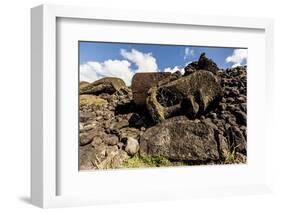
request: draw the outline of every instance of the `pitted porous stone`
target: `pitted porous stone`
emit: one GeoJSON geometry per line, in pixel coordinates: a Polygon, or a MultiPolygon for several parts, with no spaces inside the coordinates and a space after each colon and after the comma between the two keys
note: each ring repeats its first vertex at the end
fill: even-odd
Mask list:
{"type": "Polygon", "coordinates": [[[172,74],[168,72],[149,72],[145,73],[137,73],[133,76],[132,83],[132,87],[133,99],[136,105],[145,105],[146,103],[147,92],[152,86],[156,86],[158,82],[166,78],[172,74]]]}
{"type": "Polygon", "coordinates": [[[150,128],[141,136],[140,141],[140,155],[144,157],[147,156],[160,156],[165,157],[172,160],[183,160],[198,161],[219,160],[219,154],[218,150],[217,143],[214,136],[214,130],[209,126],[203,123],[200,123],[190,120],[184,116],[178,116],[166,120],[150,128]]]}
{"type": "Polygon", "coordinates": [[[196,71],[197,70],[206,70],[211,72],[216,75],[219,69],[217,65],[212,59],[208,58],[207,58],[205,53],[202,53],[200,56],[198,61],[193,62],[189,64],[184,68],[185,72],[184,76],[185,75],[188,75],[196,71]]]}
{"type": "Polygon", "coordinates": [[[147,108],[152,118],[156,122],[160,122],[166,119],[176,115],[184,114],[191,118],[201,115],[219,101],[222,95],[222,90],[217,77],[210,72],[209,71],[199,70],[187,76],[181,77],[177,79],[164,84],[159,81],[159,86],[154,86],[150,88],[148,92],[148,96],[146,102],[147,108]]]}

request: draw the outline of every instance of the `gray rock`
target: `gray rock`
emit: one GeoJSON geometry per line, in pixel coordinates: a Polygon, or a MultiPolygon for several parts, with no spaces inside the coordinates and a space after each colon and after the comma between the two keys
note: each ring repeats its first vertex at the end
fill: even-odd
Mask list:
{"type": "Polygon", "coordinates": [[[103,141],[101,137],[99,136],[95,137],[93,137],[93,139],[91,143],[92,146],[95,147],[96,147],[103,143],[103,141]]]}
{"type": "Polygon", "coordinates": [[[112,157],[117,154],[118,150],[118,146],[107,146],[106,151],[106,156],[108,157],[112,157]]]}
{"type": "Polygon", "coordinates": [[[117,168],[121,168],[124,161],[129,158],[129,157],[125,151],[123,150],[119,150],[117,146],[108,146],[106,150],[106,158],[96,166],[100,169],[108,169],[117,168]]]}
{"type": "Polygon", "coordinates": [[[85,122],[95,117],[95,114],[91,112],[80,112],[80,122],[85,122]]]}
{"type": "Polygon", "coordinates": [[[228,140],[232,149],[239,152],[243,154],[246,154],[247,152],[247,144],[245,139],[243,135],[239,129],[238,127],[234,126],[230,126],[227,131],[227,134],[228,140]]]}
{"type": "Polygon", "coordinates": [[[210,118],[205,118],[207,119],[202,120],[202,122],[215,130],[219,129],[218,128],[212,121],[210,118]]]}
{"type": "Polygon", "coordinates": [[[139,142],[135,139],[131,137],[128,137],[127,139],[127,143],[125,149],[125,150],[128,154],[132,156],[136,154],[139,150],[139,142]]]}
{"type": "Polygon", "coordinates": [[[95,133],[93,131],[89,131],[91,132],[80,133],[80,145],[82,145],[82,146],[87,144],[91,143],[91,142],[93,138],[95,133]]]}
{"type": "Polygon", "coordinates": [[[114,132],[115,131],[118,129],[121,129],[125,127],[129,126],[129,124],[128,120],[124,119],[121,119],[121,117],[119,122],[115,122],[110,125],[110,130],[114,132]]]}
{"type": "Polygon", "coordinates": [[[243,111],[244,112],[246,113],[247,109],[247,104],[246,103],[242,103],[241,102],[240,107],[243,111]]]}
{"type": "Polygon", "coordinates": [[[121,142],[120,141],[117,145],[119,149],[124,149],[122,148],[126,145],[125,144],[121,142]]]}
{"type": "Polygon", "coordinates": [[[106,148],[107,147],[106,145],[102,143],[103,144],[97,145],[95,147],[87,145],[85,146],[80,146],[80,170],[98,169],[101,162],[105,160],[106,148]]]}
{"type": "Polygon", "coordinates": [[[83,123],[80,122],[79,125],[79,129],[81,133],[81,129],[82,130],[84,126],[83,123]]]}
{"type": "Polygon", "coordinates": [[[213,60],[206,57],[205,53],[202,53],[200,56],[198,61],[194,62],[193,62],[189,64],[185,67],[185,74],[183,75],[188,75],[198,70],[207,70],[215,74],[218,72],[219,68],[218,68],[216,63],[213,60]]]}
{"type": "Polygon", "coordinates": [[[217,118],[217,114],[215,112],[211,112],[210,115],[210,116],[212,119],[216,119],[217,118]]]}
{"type": "Polygon", "coordinates": [[[246,125],[247,123],[247,117],[246,113],[245,113],[241,111],[237,110],[232,113],[235,115],[237,123],[241,124],[242,125],[246,125]]]}
{"type": "Polygon", "coordinates": [[[112,145],[117,145],[119,141],[118,137],[115,135],[106,135],[103,139],[106,144],[109,145],[114,146],[112,145]]]}
{"type": "Polygon", "coordinates": [[[227,105],[224,103],[220,103],[219,106],[220,106],[220,110],[224,111],[226,109],[227,105]]]}
{"type": "Polygon", "coordinates": [[[95,167],[92,162],[91,160],[94,159],[93,148],[90,146],[80,146],[79,150],[79,154],[80,168],[78,169],[82,170],[86,170],[95,169],[95,167]]]}
{"type": "Polygon", "coordinates": [[[217,138],[218,136],[219,152],[220,154],[223,159],[227,157],[227,156],[230,152],[230,150],[229,145],[227,140],[222,134],[218,134],[217,138]]]}
{"type": "Polygon", "coordinates": [[[111,168],[122,168],[122,166],[123,162],[129,158],[128,154],[123,150],[118,150],[117,154],[113,156],[113,157],[111,161],[111,168]]]}
{"type": "Polygon", "coordinates": [[[93,124],[85,125],[83,126],[82,124],[82,129],[80,124],[80,132],[83,132],[91,130],[96,127],[96,124],[95,123],[91,123],[93,124]]]}
{"type": "Polygon", "coordinates": [[[236,156],[235,163],[247,163],[247,156],[240,153],[236,153],[235,158],[236,156]]]}
{"type": "Polygon", "coordinates": [[[140,136],[141,131],[139,129],[130,127],[127,127],[120,130],[120,132],[119,137],[121,142],[122,141],[126,141],[128,137],[134,138],[134,139],[138,140],[140,136]]]}
{"type": "Polygon", "coordinates": [[[205,53],[202,53],[200,56],[199,60],[198,61],[198,66],[197,70],[207,70],[214,73],[215,75],[219,69],[217,66],[217,65],[213,60],[206,57],[205,53]]]}
{"type": "Polygon", "coordinates": [[[95,155],[94,160],[98,161],[96,162],[99,163],[103,160],[104,160],[106,155],[107,147],[106,145],[102,143],[103,144],[100,144],[94,148],[93,153],[95,155]]]}
{"type": "Polygon", "coordinates": [[[162,156],[174,160],[185,160],[198,161],[217,160],[219,159],[219,155],[216,142],[214,136],[214,132],[212,128],[205,124],[201,123],[196,123],[188,119],[184,116],[178,116],[166,120],[161,123],[146,130],[146,132],[141,136],[140,143],[140,155],[143,156],[149,155],[152,156],[162,156]]]}
{"type": "Polygon", "coordinates": [[[230,97],[228,97],[227,99],[226,97],[226,102],[229,103],[233,103],[235,101],[234,98],[230,97]]]}

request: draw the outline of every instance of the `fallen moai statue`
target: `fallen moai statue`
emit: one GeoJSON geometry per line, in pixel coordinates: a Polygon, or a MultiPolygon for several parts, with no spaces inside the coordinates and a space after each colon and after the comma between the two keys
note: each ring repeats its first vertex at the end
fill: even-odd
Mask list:
{"type": "Polygon", "coordinates": [[[186,76],[179,77],[175,76],[173,80],[173,75],[162,81],[158,82],[158,85],[151,87],[148,92],[146,101],[146,105],[149,112],[151,116],[155,122],[160,122],[166,119],[176,115],[185,114],[190,118],[194,118],[201,115],[217,103],[220,98],[222,94],[222,90],[218,80],[216,76],[210,72],[205,70],[201,70],[186,76]]]}
{"type": "Polygon", "coordinates": [[[132,87],[131,85],[132,90],[134,103],[137,105],[145,105],[146,103],[147,93],[149,89],[153,86],[156,86],[158,82],[166,78],[172,74],[168,72],[149,72],[145,73],[143,72],[141,73],[137,73],[133,76],[132,81],[132,87]]]}

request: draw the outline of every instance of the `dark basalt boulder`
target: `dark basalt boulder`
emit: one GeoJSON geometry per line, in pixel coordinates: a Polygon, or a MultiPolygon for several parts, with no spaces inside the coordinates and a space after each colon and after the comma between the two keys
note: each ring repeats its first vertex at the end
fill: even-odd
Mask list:
{"type": "Polygon", "coordinates": [[[205,161],[212,160],[219,160],[219,154],[216,141],[214,135],[214,130],[209,126],[203,123],[192,121],[184,116],[177,116],[172,118],[168,119],[161,123],[148,129],[140,138],[140,155],[144,157],[145,156],[155,156],[153,157],[161,156],[173,160],[205,161]]]}
{"type": "Polygon", "coordinates": [[[198,61],[190,63],[190,64],[185,67],[185,74],[183,75],[188,75],[196,71],[201,70],[206,70],[212,72],[213,74],[217,74],[217,72],[219,69],[217,65],[213,60],[206,57],[205,53],[202,53],[200,56],[198,61]]]}
{"type": "Polygon", "coordinates": [[[244,136],[238,127],[234,126],[232,126],[228,128],[227,133],[227,137],[229,142],[232,149],[243,154],[246,154],[247,152],[247,145],[246,140],[244,136]]]}
{"type": "Polygon", "coordinates": [[[213,60],[206,57],[205,53],[202,53],[200,56],[199,60],[198,61],[198,68],[199,70],[203,69],[201,70],[206,70],[210,71],[215,74],[216,74],[216,73],[219,69],[217,65],[213,60]]]}
{"type": "Polygon", "coordinates": [[[147,108],[152,118],[156,122],[160,122],[164,120],[173,116],[184,114],[190,118],[194,118],[202,114],[216,105],[222,94],[222,90],[217,78],[210,72],[202,70],[202,71],[193,73],[187,76],[181,77],[175,80],[164,83],[159,82],[159,86],[155,86],[151,88],[148,92],[148,96],[146,102],[147,108]]]}
{"type": "Polygon", "coordinates": [[[184,75],[186,76],[198,70],[198,63],[199,62],[196,61],[192,62],[189,64],[184,68],[185,72],[184,75]]]}

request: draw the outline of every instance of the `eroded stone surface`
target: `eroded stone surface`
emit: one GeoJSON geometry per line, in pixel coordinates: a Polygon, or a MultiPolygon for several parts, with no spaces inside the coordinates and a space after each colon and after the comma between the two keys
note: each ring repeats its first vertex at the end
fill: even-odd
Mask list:
{"type": "Polygon", "coordinates": [[[135,103],[138,105],[145,105],[146,103],[147,92],[150,88],[151,86],[155,86],[160,81],[171,75],[171,73],[165,72],[150,72],[145,73],[136,73],[133,78],[132,81],[132,90],[134,103],[135,103]]]}
{"type": "Polygon", "coordinates": [[[198,71],[186,76],[185,76],[157,87],[157,86],[152,87],[148,92],[147,103],[147,108],[155,122],[160,122],[166,119],[180,114],[184,114],[191,118],[195,118],[196,116],[204,114],[209,107],[210,109],[213,105],[217,104],[222,94],[222,90],[218,80],[211,72],[205,71],[198,71]]]}
{"type": "Polygon", "coordinates": [[[120,91],[121,89],[126,87],[126,86],[123,80],[119,78],[113,77],[106,77],[91,83],[80,87],[80,94],[91,94],[98,95],[102,93],[107,93],[112,94],[117,91],[120,91]]]}
{"type": "Polygon", "coordinates": [[[130,137],[128,137],[127,140],[126,144],[125,151],[131,156],[135,155],[139,150],[139,143],[137,139],[130,137]]]}
{"type": "Polygon", "coordinates": [[[154,156],[162,156],[174,160],[187,160],[196,161],[219,160],[219,155],[217,145],[214,135],[214,130],[210,127],[202,123],[198,123],[190,120],[184,116],[179,116],[168,119],[157,125],[148,129],[141,137],[140,142],[140,154],[143,156],[149,155],[154,156]]]}
{"type": "MultiPolygon", "coordinates": [[[[146,105],[136,105],[133,99],[133,95],[130,87],[126,86],[122,83],[116,87],[103,80],[96,83],[80,82],[80,88],[92,85],[99,86],[95,88],[96,93],[82,94],[91,99],[105,100],[100,104],[87,101],[83,104],[80,104],[79,120],[80,136],[80,169],[84,170],[93,169],[102,169],[123,168],[124,162],[133,158],[138,158],[140,153],[145,154],[149,157],[151,152],[155,156],[161,155],[173,157],[170,159],[187,159],[188,165],[192,161],[202,164],[245,163],[247,160],[247,93],[247,66],[240,66],[234,68],[210,72],[210,68],[206,68],[208,72],[216,78],[222,89],[222,97],[217,104],[212,107],[208,107],[203,100],[189,97],[189,105],[181,105],[186,111],[180,110],[170,116],[173,116],[163,122],[168,122],[173,118],[175,122],[167,127],[159,127],[162,123],[156,125],[147,110],[146,105]],[[143,146],[139,149],[126,150],[128,138],[140,144],[146,136],[145,144],[150,144],[151,149],[149,150],[143,146]],[[156,145],[152,141],[153,138],[159,140],[156,145]],[[201,115],[200,109],[206,109],[201,115]],[[182,141],[193,141],[186,143],[182,141]],[[174,142],[176,138],[178,143],[174,142]]],[[[195,72],[201,72],[197,66],[193,66],[194,71],[183,77],[180,72],[176,72],[158,81],[156,87],[160,88],[165,85],[172,85],[186,77],[194,75],[195,72]]],[[[171,92],[164,89],[160,92],[165,95],[162,103],[166,108],[174,105],[182,95],[175,92],[171,92]],[[169,100],[164,100],[166,96],[169,100]]],[[[172,160],[173,164],[169,163],[169,165],[182,165],[181,160],[172,160]]],[[[204,97],[194,93],[193,97],[204,97]]],[[[192,89],[200,87],[192,85],[192,89]]],[[[198,61],[190,64],[198,64],[198,61]]],[[[159,96],[157,100],[162,100],[159,96]]]]}

